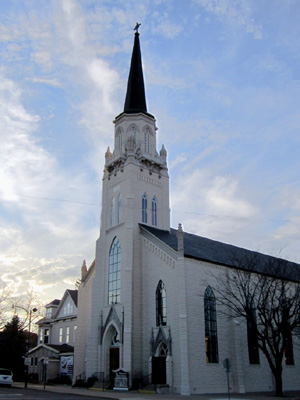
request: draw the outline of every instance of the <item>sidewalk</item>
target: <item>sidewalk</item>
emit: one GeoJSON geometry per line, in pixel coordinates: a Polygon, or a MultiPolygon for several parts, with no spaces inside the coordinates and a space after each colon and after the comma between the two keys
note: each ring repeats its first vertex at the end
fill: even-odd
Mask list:
{"type": "MultiPolygon", "coordinates": [[[[82,396],[88,396],[103,399],[114,399],[121,400],[125,399],[130,400],[180,400],[188,399],[195,400],[197,399],[202,400],[224,400],[228,399],[228,395],[226,393],[222,394],[200,394],[188,396],[184,396],[177,394],[163,394],[141,393],[137,391],[103,391],[95,389],[76,388],[66,385],[46,385],[46,389],[42,384],[33,384],[29,383],[27,388],[38,390],[44,390],[52,392],[74,394],[82,396]]],[[[270,393],[249,393],[245,394],[231,394],[230,398],[234,400],[282,400],[282,398],[274,396],[270,393]]],[[[300,400],[300,391],[295,392],[289,392],[285,394],[285,399],[294,400],[300,400]]],[[[17,387],[24,388],[24,383],[20,382],[14,382],[13,387],[17,387]]]]}

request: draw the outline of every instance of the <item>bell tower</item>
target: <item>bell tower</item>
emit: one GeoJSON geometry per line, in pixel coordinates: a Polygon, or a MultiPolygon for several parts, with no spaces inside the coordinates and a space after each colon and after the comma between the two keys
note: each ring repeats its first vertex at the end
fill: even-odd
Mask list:
{"type": "Polygon", "coordinates": [[[170,230],[169,189],[169,183],[167,165],[167,153],[163,144],[158,154],[156,147],[156,136],[157,130],[155,117],[147,112],[139,36],[137,31],[135,36],[125,101],[124,111],[114,119],[114,147],[113,152],[108,147],[105,157],[105,167],[103,179],[103,206],[101,224],[101,229],[105,229],[123,221],[128,221],[127,198],[132,196],[135,212],[132,223],[137,227],[139,222],[166,230],[170,230]],[[120,190],[116,189],[122,180],[124,187],[120,190]]]}
{"type": "Polygon", "coordinates": [[[142,367],[143,330],[141,324],[143,297],[142,285],[143,275],[141,266],[143,262],[141,244],[140,224],[145,224],[164,230],[170,230],[169,189],[169,179],[167,165],[167,153],[163,145],[159,153],[156,149],[156,138],[157,130],[155,117],[147,111],[139,36],[136,28],[124,109],[114,120],[114,150],[108,148],[105,155],[105,164],[103,176],[101,222],[100,235],[96,245],[96,254],[94,276],[92,282],[90,327],[86,342],[86,373],[88,377],[97,371],[102,373],[106,376],[116,369],[121,368],[127,371],[131,379],[134,371],[142,367]]]}

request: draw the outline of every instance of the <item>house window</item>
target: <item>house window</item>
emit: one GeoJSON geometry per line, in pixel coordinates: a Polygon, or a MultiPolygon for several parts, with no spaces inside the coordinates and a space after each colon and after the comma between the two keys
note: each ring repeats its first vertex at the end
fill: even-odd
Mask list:
{"type": "Polygon", "coordinates": [[[115,237],[111,246],[109,256],[109,287],[108,291],[109,297],[108,295],[109,304],[115,304],[120,302],[120,296],[121,274],[121,249],[119,240],[115,237]]]}
{"type": "Polygon", "coordinates": [[[257,333],[256,310],[255,305],[253,299],[249,298],[247,302],[247,329],[248,345],[249,363],[252,364],[258,364],[260,363],[259,354],[258,342],[257,333]]]}
{"type": "Polygon", "coordinates": [[[45,328],[47,329],[44,329],[44,342],[45,344],[49,343],[49,329],[45,328]]]}
{"type": "Polygon", "coordinates": [[[205,292],[204,299],[205,324],[205,335],[206,357],[206,363],[218,363],[218,348],[217,327],[216,306],[216,302],[214,294],[210,286],[208,286],[205,292]]]}
{"type": "Polygon", "coordinates": [[[70,328],[68,327],[66,327],[66,343],[69,343],[70,337],[70,328]]]}
{"type": "Polygon", "coordinates": [[[157,202],[155,197],[153,197],[152,202],[152,224],[153,226],[157,226],[157,202]]]}
{"type": "Polygon", "coordinates": [[[59,343],[62,343],[63,339],[63,328],[59,328],[59,343]]]}
{"type": "Polygon", "coordinates": [[[164,326],[167,324],[166,307],[166,292],[164,283],[160,280],[157,286],[156,293],[156,326],[164,326]]]}
{"type": "Polygon", "coordinates": [[[39,343],[43,343],[43,330],[44,329],[40,328],[39,337],[39,343]]]}
{"type": "Polygon", "coordinates": [[[122,194],[119,194],[118,201],[118,223],[121,223],[122,221],[122,194]]]}
{"type": "Polygon", "coordinates": [[[147,223],[147,196],[145,193],[142,197],[142,222],[147,223]]]}
{"type": "Polygon", "coordinates": [[[73,310],[73,306],[69,301],[64,307],[64,315],[68,315],[72,314],[73,310]]]}
{"type": "Polygon", "coordinates": [[[110,221],[110,226],[113,226],[114,225],[115,215],[115,200],[116,199],[112,198],[111,207],[111,213],[110,218],[111,216],[110,221]]]}

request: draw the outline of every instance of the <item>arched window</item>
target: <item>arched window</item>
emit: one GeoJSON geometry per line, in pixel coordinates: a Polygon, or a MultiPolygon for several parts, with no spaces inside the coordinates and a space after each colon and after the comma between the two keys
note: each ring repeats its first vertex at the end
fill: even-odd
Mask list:
{"type": "Polygon", "coordinates": [[[167,324],[166,307],[166,292],[165,288],[164,283],[160,280],[157,286],[156,293],[156,325],[159,326],[164,326],[167,324]]]}
{"type": "Polygon", "coordinates": [[[119,239],[115,238],[112,243],[109,254],[109,283],[108,296],[109,304],[115,304],[120,302],[120,297],[121,275],[121,249],[119,239]]]}
{"type": "Polygon", "coordinates": [[[218,363],[218,348],[217,327],[216,306],[216,302],[214,294],[210,286],[209,285],[205,291],[204,298],[205,326],[205,335],[206,357],[206,362],[211,363],[218,363]]]}
{"type": "Polygon", "coordinates": [[[130,127],[130,131],[128,132],[130,132],[129,136],[131,136],[135,139],[136,139],[137,133],[137,129],[135,125],[133,125],[130,127]]]}
{"type": "Polygon", "coordinates": [[[152,202],[152,224],[153,226],[157,226],[157,202],[155,197],[153,197],[152,202]]]}
{"type": "Polygon", "coordinates": [[[110,226],[113,226],[114,225],[115,217],[115,200],[116,199],[112,198],[111,205],[111,211],[110,226]]]}
{"type": "Polygon", "coordinates": [[[122,129],[119,127],[117,131],[116,138],[116,147],[120,152],[122,149],[122,129]]]}
{"type": "Polygon", "coordinates": [[[119,194],[118,201],[118,223],[121,223],[122,221],[122,194],[119,194]]]}
{"type": "Polygon", "coordinates": [[[148,154],[150,153],[150,135],[149,128],[147,127],[144,133],[145,149],[145,153],[148,154]]]}
{"type": "Polygon", "coordinates": [[[147,196],[145,193],[142,197],[142,222],[147,223],[147,196]]]}
{"type": "Polygon", "coordinates": [[[258,364],[260,363],[259,354],[258,344],[257,331],[256,312],[256,308],[253,299],[249,297],[247,300],[247,329],[248,347],[249,363],[252,364],[258,364]]]}

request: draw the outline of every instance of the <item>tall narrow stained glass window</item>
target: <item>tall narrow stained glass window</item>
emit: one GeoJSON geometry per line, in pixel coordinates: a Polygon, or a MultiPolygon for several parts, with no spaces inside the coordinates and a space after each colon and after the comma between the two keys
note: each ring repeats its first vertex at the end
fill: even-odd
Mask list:
{"type": "Polygon", "coordinates": [[[157,286],[156,293],[156,325],[159,326],[164,326],[167,324],[166,305],[166,292],[164,283],[160,280],[157,286]]]}
{"type": "Polygon", "coordinates": [[[155,197],[153,197],[152,202],[152,224],[153,226],[157,226],[157,202],[155,197]]]}
{"type": "Polygon", "coordinates": [[[147,196],[145,193],[142,197],[142,222],[147,223],[147,196]]]}
{"type": "Polygon", "coordinates": [[[252,298],[248,298],[247,303],[248,312],[246,313],[248,314],[247,319],[247,329],[248,345],[249,363],[252,364],[258,364],[260,363],[259,354],[258,342],[257,333],[256,310],[256,308],[254,302],[252,298]]]}
{"type": "Polygon", "coordinates": [[[108,293],[108,298],[109,304],[115,304],[120,302],[121,275],[121,249],[119,239],[115,238],[112,243],[109,254],[109,279],[108,286],[109,284],[108,293]]]}
{"type": "Polygon", "coordinates": [[[205,336],[206,358],[206,363],[219,363],[218,350],[217,325],[216,306],[216,302],[215,297],[213,291],[209,285],[205,290],[204,299],[205,325],[205,336]]]}
{"type": "Polygon", "coordinates": [[[115,200],[116,199],[112,198],[111,205],[111,209],[110,222],[110,226],[113,226],[114,225],[115,217],[115,200]]]}
{"type": "Polygon", "coordinates": [[[122,194],[120,194],[118,198],[118,223],[121,223],[122,221],[122,194]]]}

